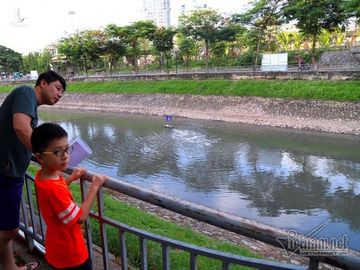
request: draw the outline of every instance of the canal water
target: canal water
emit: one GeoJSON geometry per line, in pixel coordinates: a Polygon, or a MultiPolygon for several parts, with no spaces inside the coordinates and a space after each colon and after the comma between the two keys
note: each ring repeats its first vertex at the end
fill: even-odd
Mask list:
{"type": "Polygon", "coordinates": [[[222,122],[175,118],[172,129],[164,128],[165,120],[161,117],[153,116],[117,114],[41,111],[40,116],[42,121],[56,121],[68,131],[70,141],[81,137],[92,148],[93,154],[80,165],[90,170],[101,173],[150,189],[266,224],[315,237],[338,239],[346,237],[348,246],[360,252],[360,137],[354,136],[309,132],[222,122]],[[324,224],[320,230],[315,229],[324,224]]]}

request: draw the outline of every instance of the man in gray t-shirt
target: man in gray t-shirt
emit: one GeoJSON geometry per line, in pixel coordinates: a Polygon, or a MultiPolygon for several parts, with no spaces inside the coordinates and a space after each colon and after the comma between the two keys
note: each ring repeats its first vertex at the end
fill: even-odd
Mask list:
{"type": "MultiPolygon", "coordinates": [[[[20,204],[22,193],[22,188],[24,181],[24,175],[29,164],[31,156],[31,144],[30,140],[32,131],[37,125],[38,120],[37,107],[41,105],[52,105],[58,102],[62,96],[66,88],[66,82],[60,75],[53,71],[41,73],[34,88],[27,86],[21,86],[14,89],[4,100],[0,108],[0,218],[0,263],[6,269],[27,269],[27,265],[22,268],[18,268],[15,264],[13,253],[13,239],[17,233],[19,225],[19,216],[20,204]]],[[[37,263],[31,263],[29,269],[34,269],[38,268],[37,263]]]]}

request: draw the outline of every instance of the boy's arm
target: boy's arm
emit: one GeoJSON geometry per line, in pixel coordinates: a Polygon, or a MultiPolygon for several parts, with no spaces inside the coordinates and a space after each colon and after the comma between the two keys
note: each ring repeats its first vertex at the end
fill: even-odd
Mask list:
{"type": "Polygon", "coordinates": [[[68,176],[65,178],[65,182],[66,182],[69,187],[70,185],[73,181],[74,181],[78,179],[82,176],[86,174],[86,170],[82,168],[74,168],[73,172],[68,176]]]}
{"type": "Polygon", "coordinates": [[[78,223],[84,223],[88,217],[91,207],[97,193],[100,188],[105,182],[107,179],[107,177],[102,175],[94,175],[92,182],[88,191],[87,195],[84,200],[80,207],[82,209],[82,213],[77,222],[78,223]]]}

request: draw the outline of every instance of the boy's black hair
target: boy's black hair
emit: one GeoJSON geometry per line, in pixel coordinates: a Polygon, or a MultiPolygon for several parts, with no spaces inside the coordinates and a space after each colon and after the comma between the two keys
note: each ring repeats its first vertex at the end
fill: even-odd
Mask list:
{"type": "Polygon", "coordinates": [[[42,79],[43,80],[44,80],[49,84],[55,81],[59,81],[61,84],[65,92],[66,88],[66,82],[64,78],[60,75],[54,71],[50,70],[46,72],[40,74],[36,82],[35,86],[41,85],[40,84],[42,79]]]}
{"type": "Polygon", "coordinates": [[[33,130],[31,137],[31,142],[33,153],[40,153],[44,151],[54,139],[60,139],[68,136],[68,133],[60,126],[56,124],[52,123],[44,123],[33,130]]]}

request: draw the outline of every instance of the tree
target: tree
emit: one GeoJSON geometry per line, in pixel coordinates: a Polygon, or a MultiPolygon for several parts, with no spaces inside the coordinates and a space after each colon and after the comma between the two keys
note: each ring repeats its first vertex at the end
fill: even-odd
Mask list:
{"type": "Polygon", "coordinates": [[[354,28],[352,36],[352,40],[351,42],[354,47],[356,43],[356,38],[358,30],[357,29],[358,24],[360,24],[360,0],[348,0],[345,5],[345,9],[348,14],[349,17],[354,17],[355,19],[354,28]]]}
{"type": "Polygon", "coordinates": [[[87,66],[85,53],[85,49],[82,38],[81,39],[82,34],[80,33],[76,33],[74,34],[64,38],[60,41],[58,46],[59,52],[59,53],[64,54],[68,62],[73,65],[81,65],[84,58],[86,74],[87,70],[86,66],[87,66]]]}
{"type": "Polygon", "coordinates": [[[31,53],[23,57],[23,72],[28,73],[32,70],[36,70],[40,73],[44,72],[50,69],[50,65],[52,57],[49,51],[45,51],[42,53],[37,52],[31,53]]]}
{"type": "Polygon", "coordinates": [[[156,30],[152,39],[153,44],[155,48],[159,53],[159,58],[160,68],[162,67],[164,62],[164,57],[166,60],[166,65],[168,70],[169,68],[168,62],[170,55],[170,53],[174,46],[173,39],[173,38],[176,33],[177,32],[173,29],[171,28],[167,28],[161,27],[157,29],[156,30]]]}
{"type": "Polygon", "coordinates": [[[138,57],[140,54],[140,47],[139,47],[141,39],[145,39],[152,40],[153,37],[157,27],[156,26],[153,21],[138,21],[128,26],[125,26],[122,31],[123,31],[125,39],[130,48],[128,52],[128,57],[129,55],[132,59],[132,63],[134,67],[134,71],[138,73],[138,57]]]}
{"type": "Polygon", "coordinates": [[[360,0],[349,0],[345,2],[345,9],[348,13],[349,17],[355,17],[357,19],[357,23],[360,23],[360,0]]]}
{"type": "Polygon", "coordinates": [[[284,50],[285,51],[289,51],[291,49],[291,45],[293,40],[293,37],[291,33],[287,32],[280,32],[276,34],[276,38],[277,42],[279,45],[280,49],[284,50]]]}
{"type": "Polygon", "coordinates": [[[269,33],[269,42],[273,42],[271,31],[277,26],[281,24],[280,17],[280,12],[283,4],[283,0],[257,0],[252,3],[252,6],[249,11],[243,14],[235,14],[232,16],[232,20],[234,23],[241,22],[250,28],[249,31],[250,36],[255,39],[256,48],[255,49],[256,53],[255,54],[254,64],[256,69],[258,61],[261,45],[265,44],[264,39],[267,32],[269,33]]]}
{"type": "Polygon", "coordinates": [[[227,44],[228,55],[232,58],[236,58],[240,56],[245,48],[248,46],[247,37],[248,32],[246,28],[241,24],[236,24],[233,26],[237,28],[237,32],[234,37],[233,40],[228,41],[227,44]]]}
{"type": "Polygon", "coordinates": [[[126,37],[124,36],[124,32],[122,27],[118,27],[118,26],[114,24],[110,24],[104,29],[105,37],[106,38],[104,44],[103,51],[102,53],[108,57],[110,69],[110,74],[112,74],[113,67],[120,57],[125,55],[127,46],[126,43],[126,37]]]}
{"type": "Polygon", "coordinates": [[[104,34],[99,30],[84,30],[86,31],[79,32],[62,39],[58,46],[60,53],[64,54],[71,63],[82,63],[85,71],[86,75],[88,75],[88,66],[89,62],[94,62],[99,59],[101,54],[104,47],[104,34]]]}
{"type": "Polygon", "coordinates": [[[324,29],[323,30],[320,34],[318,38],[319,43],[321,47],[326,48],[328,48],[330,45],[331,37],[331,33],[328,31],[324,29]]]}
{"type": "Polygon", "coordinates": [[[194,40],[201,41],[203,40],[205,44],[205,55],[206,69],[208,68],[210,43],[216,40],[217,35],[223,26],[224,22],[220,15],[215,10],[209,9],[202,9],[194,11],[188,15],[181,16],[180,21],[180,26],[179,28],[182,34],[186,36],[191,36],[194,40]]]}
{"type": "Polygon", "coordinates": [[[335,46],[342,46],[344,42],[346,34],[342,29],[339,28],[335,29],[332,33],[332,34],[331,38],[334,45],[335,46]]]}
{"type": "Polygon", "coordinates": [[[288,0],[283,9],[283,15],[286,20],[295,22],[296,27],[307,37],[311,37],[312,43],[312,62],[315,63],[315,53],[316,43],[320,34],[324,29],[333,32],[337,28],[344,24],[347,18],[347,14],[345,11],[345,4],[346,0],[319,0],[315,1],[303,0],[288,0]]]}
{"type": "Polygon", "coordinates": [[[218,32],[214,34],[215,36],[215,40],[211,47],[211,52],[217,57],[216,64],[223,64],[222,61],[226,60],[227,56],[234,56],[234,51],[235,47],[241,51],[241,49],[245,44],[242,39],[243,35],[246,30],[241,24],[233,24],[230,20],[226,20],[223,26],[218,32]]]}
{"type": "Polygon", "coordinates": [[[212,60],[216,60],[215,61],[216,66],[221,65],[223,60],[225,59],[226,49],[226,42],[224,41],[217,41],[219,42],[214,42],[211,46],[211,51],[213,55],[214,56],[212,60]]]}
{"type": "Polygon", "coordinates": [[[14,51],[9,48],[0,45],[0,70],[6,72],[10,72],[19,71],[22,65],[22,57],[20,53],[14,51]]]}
{"type": "Polygon", "coordinates": [[[303,34],[302,34],[298,32],[293,32],[292,35],[294,48],[295,50],[299,50],[301,47],[304,41],[304,39],[303,34]]]}
{"type": "Polygon", "coordinates": [[[182,34],[180,34],[176,37],[178,37],[178,41],[179,55],[182,59],[185,59],[185,64],[188,71],[189,67],[190,58],[195,55],[196,51],[196,46],[195,41],[187,37],[182,34]]]}

